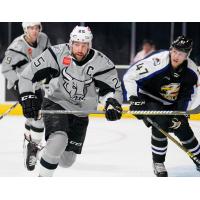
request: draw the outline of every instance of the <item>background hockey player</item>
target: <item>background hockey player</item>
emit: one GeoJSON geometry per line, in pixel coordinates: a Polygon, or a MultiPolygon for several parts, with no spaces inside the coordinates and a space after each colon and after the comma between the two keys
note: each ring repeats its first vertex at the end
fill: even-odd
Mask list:
{"type": "MultiPolygon", "coordinates": [[[[130,110],[181,110],[186,111],[190,106],[191,102],[194,97],[197,90],[197,86],[199,79],[199,74],[197,70],[197,66],[195,64],[189,57],[192,47],[192,40],[184,36],[179,36],[172,44],[169,51],[160,51],[130,67],[124,77],[124,83],[130,103],[130,110]]],[[[173,132],[179,138],[183,145],[199,159],[200,157],[200,146],[188,122],[187,117],[183,116],[156,116],[151,118],[156,122],[166,131],[173,132]]],[[[151,140],[154,172],[156,176],[168,176],[164,163],[167,150],[167,138],[152,126],[152,135],[151,140]]],[[[139,119],[143,119],[146,125],[149,126],[143,116],[135,116],[139,119]]],[[[200,171],[200,166],[195,162],[198,171],[200,171]]]]}
{"type": "MultiPolygon", "coordinates": [[[[24,34],[16,38],[10,45],[5,53],[5,56],[2,63],[2,72],[7,80],[7,88],[10,89],[13,94],[18,98],[19,94],[18,89],[18,84],[19,76],[22,72],[27,66],[30,61],[39,55],[50,46],[50,41],[46,34],[41,32],[42,30],[42,26],[40,22],[23,22],[22,25],[24,32],[24,34]]],[[[25,135],[24,145],[25,165],[29,171],[35,168],[37,148],[36,146],[40,141],[43,135],[44,127],[42,119],[37,121],[33,120],[27,120],[25,124],[25,130],[26,128],[25,135]]],[[[34,91],[39,100],[42,101],[41,84],[37,84],[39,85],[35,85],[34,91]]]]}
{"type": "MultiPolygon", "coordinates": [[[[121,84],[118,78],[114,64],[102,53],[92,48],[92,40],[93,36],[89,27],[77,26],[71,31],[69,44],[63,44],[55,46],[49,48],[37,58],[33,60],[23,72],[19,82],[20,100],[23,110],[24,116],[28,118],[37,118],[39,110],[41,109],[41,104],[33,90],[33,84],[45,78],[52,78],[49,83],[49,92],[46,98],[44,98],[43,105],[43,110],[55,110],[84,111],[97,109],[99,97],[101,101],[105,106],[106,118],[112,121],[120,119],[122,110],[121,106],[122,100],[122,95],[121,84]]],[[[44,117],[46,145],[43,150],[40,161],[39,176],[52,176],[57,166],[68,167],[72,165],[76,159],[76,155],[81,153],[85,137],[88,124],[88,116],[84,114],[80,115],[59,115],[57,114],[51,115],[46,114],[44,117]]]]}

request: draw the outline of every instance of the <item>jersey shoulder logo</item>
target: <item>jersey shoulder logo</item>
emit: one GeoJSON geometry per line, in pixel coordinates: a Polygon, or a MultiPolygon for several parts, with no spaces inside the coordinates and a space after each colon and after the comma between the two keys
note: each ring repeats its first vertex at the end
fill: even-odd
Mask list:
{"type": "Polygon", "coordinates": [[[62,63],[66,66],[69,66],[71,64],[72,60],[72,58],[68,56],[65,56],[63,59],[62,63]]]}
{"type": "Polygon", "coordinates": [[[27,52],[29,57],[32,58],[32,48],[28,48],[27,52]]]}
{"type": "Polygon", "coordinates": [[[153,62],[154,67],[155,66],[160,65],[161,62],[159,58],[152,58],[153,62]]]}

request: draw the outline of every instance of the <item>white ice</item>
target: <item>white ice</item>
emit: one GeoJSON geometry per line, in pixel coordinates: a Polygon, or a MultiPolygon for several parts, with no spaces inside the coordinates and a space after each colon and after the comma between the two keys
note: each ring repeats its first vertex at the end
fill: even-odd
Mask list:
{"type": "MultiPolygon", "coordinates": [[[[114,122],[109,122],[102,118],[90,118],[90,121],[83,149],[81,155],[78,155],[76,162],[71,168],[66,169],[58,167],[54,175],[58,177],[129,177],[154,177],[152,169],[151,147],[150,144],[150,129],[146,128],[142,121],[131,119],[124,119],[114,122]]],[[[0,177],[29,177],[38,176],[38,164],[36,168],[33,172],[29,172],[24,168],[23,159],[23,153],[22,149],[23,143],[24,123],[25,119],[22,117],[13,117],[7,116],[0,121],[0,172],[0,177]]],[[[165,164],[168,171],[169,176],[174,177],[199,177],[200,173],[196,171],[195,166],[186,153],[181,150],[173,143],[169,141],[168,146],[168,150],[165,164]]],[[[199,134],[200,125],[200,121],[189,121],[198,139],[200,142],[200,132],[199,134]]]]}

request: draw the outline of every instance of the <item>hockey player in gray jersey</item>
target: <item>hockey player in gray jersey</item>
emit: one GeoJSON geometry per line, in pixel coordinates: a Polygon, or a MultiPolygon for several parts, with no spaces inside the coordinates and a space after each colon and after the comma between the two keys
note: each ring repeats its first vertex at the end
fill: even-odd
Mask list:
{"type": "MultiPolygon", "coordinates": [[[[114,64],[102,53],[92,48],[92,40],[93,36],[89,27],[77,26],[71,31],[69,44],[63,44],[50,47],[38,57],[31,62],[23,72],[19,80],[20,100],[25,117],[37,119],[41,105],[37,97],[34,93],[33,87],[34,83],[38,82],[45,78],[51,79],[49,83],[49,92],[43,102],[43,110],[57,110],[84,111],[97,109],[99,99],[104,105],[106,119],[113,121],[120,119],[122,111],[121,105],[122,101],[122,95],[121,84],[118,78],[114,64]]],[[[44,114],[45,134],[45,138],[47,142],[41,154],[39,176],[52,176],[57,166],[68,167],[72,165],[76,158],[76,154],[80,154],[82,149],[86,134],[88,123],[88,116],[84,114],[78,115],[62,115],[56,114],[52,115],[44,114]]]]}
{"type": "MultiPolygon", "coordinates": [[[[18,37],[10,44],[5,53],[5,56],[2,63],[2,72],[7,80],[7,87],[18,99],[18,83],[19,77],[22,72],[34,58],[41,54],[45,50],[50,46],[50,42],[46,34],[42,33],[42,26],[40,22],[22,22],[22,26],[24,30],[24,34],[18,37]]],[[[42,137],[44,129],[43,120],[36,120],[38,121],[28,119],[25,124],[25,130],[26,128],[25,135],[24,145],[25,165],[29,171],[35,168],[37,148],[36,148],[35,144],[38,144],[42,137]]],[[[41,84],[37,84],[34,89],[35,93],[40,101],[42,101],[41,84]]]]}
{"type": "MultiPolygon", "coordinates": [[[[124,83],[130,103],[130,110],[179,110],[186,111],[192,104],[193,100],[196,96],[200,79],[196,64],[189,58],[190,53],[192,50],[193,41],[185,36],[180,36],[172,43],[169,51],[159,51],[142,60],[130,67],[124,77],[124,83]]],[[[152,121],[156,122],[162,129],[168,132],[173,132],[179,139],[184,147],[192,153],[200,160],[200,145],[189,124],[187,116],[152,116],[152,121]]],[[[153,163],[153,167],[155,175],[161,177],[168,176],[168,174],[164,164],[167,151],[167,147],[168,141],[165,135],[164,135],[154,127],[152,127],[152,133],[151,142],[153,163]]],[[[146,125],[150,126],[145,119],[145,117],[136,115],[137,119],[143,119],[146,125]]],[[[196,165],[196,169],[200,172],[200,165],[193,160],[196,165]]]]}

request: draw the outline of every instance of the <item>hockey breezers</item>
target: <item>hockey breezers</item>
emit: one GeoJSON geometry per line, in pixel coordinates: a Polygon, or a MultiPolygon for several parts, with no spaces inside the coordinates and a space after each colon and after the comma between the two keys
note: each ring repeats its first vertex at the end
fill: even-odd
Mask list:
{"type": "Polygon", "coordinates": [[[17,106],[19,102],[16,102],[16,103],[12,105],[9,109],[0,116],[0,120],[7,115],[17,106]]]}
{"type": "Polygon", "coordinates": [[[155,128],[168,138],[174,143],[181,149],[194,161],[199,164],[200,164],[200,160],[191,152],[189,151],[182,145],[173,137],[168,133],[161,128],[157,123],[153,121],[148,117],[144,118],[155,128]]]}
{"type": "MultiPolygon", "coordinates": [[[[195,108],[191,110],[185,111],[155,111],[151,110],[137,111],[123,111],[122,114],[126,114],[141,115],[182,115],[199,114],[200,112],[200,105],[195,108]]],[[[105,111],[95,110],[82,111],[78,111],[60,110],[41,110],[40,113],[41,115],[46,114],[86,114],[84,115],[93,114],[105,114],[105,111]]]]}

